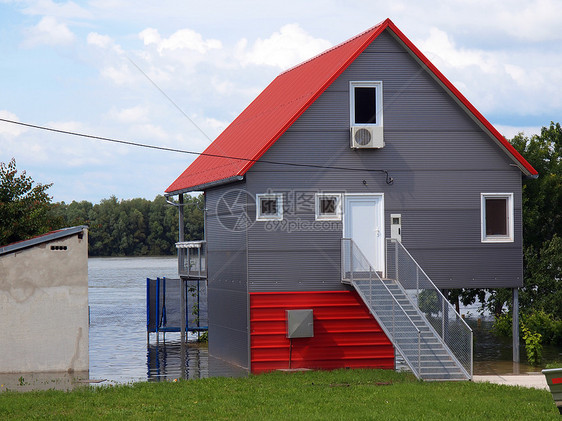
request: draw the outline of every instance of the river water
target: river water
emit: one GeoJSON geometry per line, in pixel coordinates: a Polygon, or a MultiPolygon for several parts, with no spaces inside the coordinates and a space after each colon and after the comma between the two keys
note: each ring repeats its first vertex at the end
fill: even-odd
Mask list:
{"type": "Polygon", "coordinates": [[[166,277],[177,278],[177,257],[140,257],[138,258],[90,258],[88,262],[90,319],[89,342],[90,378],[122,383],[126,382],[148,380],[151,371],[147,363],[148,357],[146,326],[146,278],[166,277]]]}

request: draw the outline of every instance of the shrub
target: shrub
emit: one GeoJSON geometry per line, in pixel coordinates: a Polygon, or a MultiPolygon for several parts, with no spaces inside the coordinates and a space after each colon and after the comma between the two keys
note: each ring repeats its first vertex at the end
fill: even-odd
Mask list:
{"type": "Polygon", "coordinates": [[[494,323],[492,327],[493,333],[499,336],[512,337],[512,316],[511,312],[507,313],[504,313],[499,316],[494,316],[494,323]]]}
{"type": "MultiPolygon", "coordinates": [[[[522,326],[525,325],[530,332],[534,332],[540,334],[544,344],[562,345],[562,321],[557,319],[551,314],[538,310],[531,313],[520,315],[520,332],[523,334],[522,326]]],[[[509,312],[496,317],[492,329],[495,334],[499,336],[512,337],[512,314],[509,312]]]]}
{"type": "Polygon", "coordinates": [[[535,366],[540,365],[542,358],[542,354],[541,333],[533,332],[523,324],[522,324],[521,328],[523,333],[523,339],[525,342],[525,348],[527,356],[527,359],[530,365],[535,366]]]}

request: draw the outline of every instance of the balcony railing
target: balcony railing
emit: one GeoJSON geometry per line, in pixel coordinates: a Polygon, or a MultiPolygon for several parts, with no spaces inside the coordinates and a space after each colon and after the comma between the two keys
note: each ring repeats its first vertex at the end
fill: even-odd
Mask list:
{"type": "Polygon", "coordinates": [[[178,251],[178,274],[183,277],[203,279],[207,277],[206,256],[206,241],[188,241],[186,242],[179,242],[175,244],[178,251]]]}

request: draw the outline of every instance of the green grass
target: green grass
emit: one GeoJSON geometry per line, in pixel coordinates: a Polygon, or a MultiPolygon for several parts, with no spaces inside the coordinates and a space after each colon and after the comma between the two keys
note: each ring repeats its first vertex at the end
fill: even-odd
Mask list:
{"type": "Polygon", "coordinates": [[[419,382],[410,375],[380,370],[338,370],[329,372],[324,371],[285,373],[277,372],[245,378],[219,378],[157,383],[139,383],[125,386],[81,388],[70,392],[50,391],[21,393],[7,392],[0,394],[0,419],[119,419],[206,419],[210,420],[233,419],[323,420],[327,419],[436,420],[559,420],[560,416],[548,391],[481,383],[461,382],[419,382]]]}

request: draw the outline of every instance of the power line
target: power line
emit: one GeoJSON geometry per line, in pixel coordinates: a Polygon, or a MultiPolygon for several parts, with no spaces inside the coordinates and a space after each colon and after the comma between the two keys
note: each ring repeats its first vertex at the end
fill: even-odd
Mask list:
{"type": "Polygon", "coordinates": [[[134,62],[130,57],[126,56],[128,60],[139,72],[143,74],[148,81],[172,104],[175,108],[197,128],[199,132],[203,134],[211,143],[213,141],[183,110],[179,106],[172,98],[168,95],[149,77],[147,73],[143,71],[141,67],[134,62]]]}
{"type": "Polygon", "coordinates": [[[386,176],[386,184],[393,184],[393,179],[389,174],[387,170],[375,169],[365,169],[346,167],[312,164],[295,163],[275,161],[260,159],[247,158],[230,156],[203,152],[198,152],[158,146],[123,140],[99,136],[64,130],[6,119],[0,117],[0,121],[4,122],[41,130],[75,136],[121,144],[158,150],[181,153],[200,156],[204,156],[249,162],[259,162],[277,165],[323,169],[327,169],[360,172],[371,172],[384,173],[386,176]]]}

